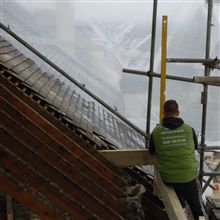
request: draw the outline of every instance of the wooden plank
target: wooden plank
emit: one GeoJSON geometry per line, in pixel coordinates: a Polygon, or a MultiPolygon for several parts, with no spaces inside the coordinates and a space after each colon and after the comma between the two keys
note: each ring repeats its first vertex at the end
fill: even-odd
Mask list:
{"type": "MultiPolygon", "coordinates": [[[[86,192],[91,193],[95,200],[93,201],[89,198],[83,201],[84,207],[88,203],[90,210],[93,203],[101,201],[105,203],[105,207],[110,207],[119,213],[124,213],[124,214],[128,211],[125,206],[120,203],[120,201],[113,197],[109,192],[102,188],[102,183],[96,182],[84,175],[83,170],[77,169],[66,162],[58,155],[53,152],[54,149],[49,147],[45,145],[40,141],[32,135],[30,129],[26,130],[15,121],[6,114],[0,111],[0,118],[1,126],[5,129],[9,130],[12,135],[18,140],[26,145],[26,146],[31,152],[26,149],[22,149],[18,144],[14,145],[10,148],[15,153],[20,154],[21,157],[26,158],[26,162],[35,166],[38,170],[42,170],[41,173],[45,175],[48,179],[50,177],[54,181],[62,187],[64,191],[67,189],[72,188],[73,191],[76,186],[81,190],[86,189],[86,192]],[[52,166],[58,169],[56,172],[46,163],[41,161],[37,156],[31,153],[33,151],[36,153],[42,158],[47,160],[52,166]],[[68,179],[63,179],[63,175],[67,178],[68,179]],[[57,172],[61,172],[61,175],[58,173],[57,172]],[[16,148],[19,147],[19,149],[16,148]]],[[[1,134],[7,139],[3,142],[12,142],[10,140],[14,137],[10,138],[7,134],[1,134]]],[[[75,198],[76,196],[70,190],[69,194],[75,198]]],[[[94,212],[100,210],[95,207],[94,212]]],[[[78,200],[80,201],[85,198],[81,198],[80,196],[78,200]]],[[[4,105],[1,100],[1,106],[3,106],[4,111],[4,105]]],[[[20,116],[16,113],[16,119],[20,116]]],[[[7,112],[10,114],[9,107],[7,112]]],[[[15,115],[13,113],[12,117],[15,115]]],[[[10,144],[7,145],[10,147],[10,144]]],[[[86,197],[87,195],[83,196],[86,197]]]]}
{"type": "Polygon", "coordinates": [[[98,152],[107,159],[113,163],[118,166],[124,167],[128,166],[145,165],[151,165],[155,163],[156,159],[155,157],[151,155],[147,149],[127,149],[125,150],[99,150],[98,152]]]}
{"type": "Polygon", "coordinates": [[[183,209],[175,192],[172,188],[165,185],[162,180],[158,171],[156,169],[155,174],[155,181],[157,185],[158,190],[159,190],[168,215],[169,217],[169,219],[176,220],[186,220],[188,219],[183,209]]]}
{"type": "Polygon", "coordinates": [[[48,206],[41,201],[36,197],[35,197],[30,193],[29,193],[22,188],[21,187],[17,182],[16,184],[13,180],[12,182],[11,179],[2,172],[0,172],[0,189],[6,193],[7,193],[15,198],[16,198],[17,201],[22,204],[26,207],[30,209],[37,214],[42,217],[44,217],[48,219],[58,220],[65,219],[57,213],[56,214],[56,210],[53,210],[52,207],[48,206]]]}
{"type": "MultiPolygon", "coordinates": [[[[35,124],[39,124],[40,121],[44,121],[43,117],[50,121],[51,133],[53,134],[57,133],[57,129],[63,133],[61,137],[57,137],[62,143],[63,141],[68,142],[69,149],[75,154],[78,155],[95,170],[100,174],[104,176],[106,180],[118,186],[124,186],[127,184],[122,181],[120,176],[116,174],[121,172],[109,163],[93,149],[89,145],[87,142],[61,124],[59,121],[54,119],[54,117],[47,112],[36,103],[31,101],[31,99],[23,94],[22,92],[14,88],[15,87],[5,79],[1,77],[0,79],[3,84],[9,88],[5,94],[5,98],[7,99],[9,98],[8,94],[9,90],[13,90],[13,94],[17,95],[30,106],[37,111],[39,115],[36,117],[40,120],[35,124]],[[73,146],[77,146],[74,149],[73,146]],[[79,146],[84,146],[82,147],[79,146]]],[[[18,102],[12,96],[9,97],[13,98],[11,99],[12,103],[18,102]]],[[[112,185],[111,188],[112,190],[116,190],[115,186],[112,185]]],[[[123,196],[121,195],[117,189],[117,194],[123,196]]],[[[48,131],[48,124],[47,126],[46,131],[48,131]]],[[[0,94],[4,93],[2,91],[0,94]]],[[[25,110],[24,108],[21,109],[25,110]]]]}

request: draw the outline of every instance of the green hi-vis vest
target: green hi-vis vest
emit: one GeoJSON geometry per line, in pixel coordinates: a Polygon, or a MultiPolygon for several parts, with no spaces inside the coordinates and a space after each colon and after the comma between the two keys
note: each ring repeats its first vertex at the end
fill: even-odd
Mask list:
{"type": "Polygon", "coordinates": [[[170,183],[181,183],[190,181],[194,179],[198,176],[198,163],[195,156],[195,149],[192,129],[189,125],[185,124],[176,129],[169,129],[165,127],[160,124],[154,129],[153,134],[153,139],[155,144],[155,148],[158,155],[158,161],[155,166],[157,167],[163,180],[164,181],[170,183]]]}

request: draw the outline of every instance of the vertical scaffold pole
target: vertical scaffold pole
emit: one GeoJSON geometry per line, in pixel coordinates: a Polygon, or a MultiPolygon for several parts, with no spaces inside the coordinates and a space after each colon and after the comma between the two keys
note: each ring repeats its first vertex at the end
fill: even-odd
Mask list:
{"type": "MultiPolygon", "coordinates": [[[[157,12],[157,8],[158,0],[154,0],[153,7],[152,24],[151,41],[150,61],[150,68],[149,72],[152,73],[153,73],[154,69],[154,58],[155,50],[156,32],[157,12]]],[[[153,81],[153,76],[149,76],[148,91],[147,111],[146,129],[146,133],[149,134],[150,134],[150,130],[151,112],[152,99],[153,81]]],[[[146,139],[146,144],[145,142],[146,147],[148,147],[148,143],[149,139],[146,139]]]]}
{"type": "Polygon", "coordinates": [[[162,19],[162,38],[161,61],[161,73],[160,90],[160,122],[162,122],[163,116],[163,107],[165,100],[166,81],[166,65],[167,47],[167,20],[168,22],[167,16],[163,16],[162,19]]]}
{"type": "MultiPolygon", "coordinates": [[[[204,159],[205,145],[206,139],[205,141],[206,127],[207,110],[208,92],[208,85],[204,85],[204,87],[202,95],[202,102],[203,106],[202,111],[202,116],[201,135],[201,145],[200,164],[200,174],[202,174],[204,169],[204,159]]],[[[206,45],[205,58],[208,59],[210,58],[210,54],[211,36],[212,16],[213,0],[208,0],[208,5],[207,24],[206,43],[206,45]]],[[[207,66],[205,66],[205,71],[204,75],[206,76],[210,76],[210,72],[211,72],[210,68],[207,66]]],[[[200,175],[200,180],[202,180],[202,175],[200,175]]]]}

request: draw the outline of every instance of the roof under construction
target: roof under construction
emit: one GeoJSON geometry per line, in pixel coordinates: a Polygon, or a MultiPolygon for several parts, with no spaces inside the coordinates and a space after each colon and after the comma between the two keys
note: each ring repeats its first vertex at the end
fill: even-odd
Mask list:
{"type": "MultiPolygon", "coordinates": [[[[15,2],[2,4],[4,12],[0,12],[2,19],[0,25],[0,156],[0,219],[33,220],[36,213],[38,219],[67,219],[161,219],[184,220],[192,218],[190,211],[184,212],[173,190],[163,184],[159,174],[153,168],[155,158],[151,156],[146,148],[149,138],[152,114],[151,110],[152,100],[153,78],[163,78],[154,69],[157,0],[153,4],[152,34],[138,45],[134,54],[143,49],[143,45],[149,44],[148,39],[151,39],[150,64],[150,71],[130,69],[123,69],[124,72],[137,75],[138,80],[133,81],[125,74],[117,78],[117,86],[109,80],[103,80],[102,71],[106,70],[107,76],[111,76],[112,71],[99,62],[99,58],[114,60],[115,68],[121,68],[120,59],[107,50],[99,50],[101,30],[107,28],[101,25],[97,27],[83,26],[83,34],[94,32],[100,33],[94,39],[95,44],[91,44],[82,37],[81,42],[82,48],[78,45],[73,49],[63,42],[62,31],[66,33],[65,27],[60,26],[58,37],[61,48],[55,47],[53,35],[54,28],[49,24],[44,24],[42,29],[38,32],[33,24],[37,25],[31,14],[28,14],[29,22],[12,12],[14,7],[22,14],[25,10],[15,2]],[[142,77],[148,77],[149,81],[146,132],[126,118],[119,110],[129,114],[124,106],[125,102],[132,102],[131,97],[145,91],[145,82],[142,77]],[[6,26],[3,22],[16,23],[18,19],[23,25],[15,27],[16,32],[11,29],[10,25],[6,26]],[[37,48],[28,42],[28,38],[37,40],[37,48]],[[29,33],[27,38],[16,33],[29,33]],[[155,183],[160,191],[160,195],[156,192],[155,183]],[[89,56],[84,54],[87,47],[89,56]],[[96,58],[91,61],[91,54],[96,58]],[[45,39],[43,44],[40,39],[45,39]],[[73,51],[75,56],[71,58],[73,51]]],[[[218,152],[220,146],[207,146],[205,136],[208,99],[208,87],[219,89],[219,76],[210,77],[210,71],[219,69],[220,61],[217,57],[210,59],[210,49],[207,45],[205,59],[183,59],[163,57],[166,63],[194,63],[204,66],[204,78],[201,74],[178,76],[167,74],[166,79],[202,86],[202,116],[194,116],[201,119],[200,172],[207,177],[203,188],[204,192],[209,187],[213,188],[211,181],[220,175],[219,170],[220,163],[218,159],[211,173],[204,162],[206,151],[218,152]]],[[[210,217],[218,219],[219,213],[219,199],[208,197],[208,210],[210,217]]],[[[206,44],[209,43],[211,22],[208,22],[206,44]]],[[[208,2],[208,21],[211,17],[212,1],[208,2]]],[[[71,36],[67,35],[66,41],[72,42],[71,36]]],[[[154,114],[153,125],[159,119],[154,114]]],[[[214,52],[219,48],[219,44],[215,43],[214,52]]],[[[58,18],[66,20],[62,13],[58,18]]],[[[214,127],[218,128],[218,122],[214,121],[214,127]]],[[[212,137],[219,133],[216,129],[212,137]]],[[[214,103],[220,103],[214,97],[214,103]]],[[[76,38],[81,38],[75,33],[76,38]]],[[[69,10],[65,5],[68,14],[69,10]]],[[[130,44],[135,45],[135,41],[130,44]]],[[[126,28],[125,33],[129,32],[126,28]]]]}
{"type": "MultiPolygon", "coordinates": [[[[120,169],[111,164],[95,150],[102,149],[116,149],[114,143],[108,141],[108,136],[116,139],[116,143],[125,144],[131,146],[139,143],[143,145],[143,141],[136,132],[122,123],[111,114],[102,109],[98,109],[93,102],[87,102],[63,82],[48,73],[44,72],[30,59],[21,54],[13,45],[0,37],[1,46],[0,50],[1,62],[1,129],[1,179],[1,190],[11,195],[27,207],[42,216],[46,216],[51,219],[72,218],[87,218],[118,219],[128,218],[133,219],[141,214],[136,210],[139,203],[135,204],[138,194],[129,192],[129,188],[138,188],[140,184],[139,179],[145,182],[143,172],[143,178],[133,178],[142,171],[130,169],[126,171],[120,169]]],[[[165,212],[159,206],[163,204],[155,197],[158,204],[154,203],[155,209],[160,208],[159,215],[166,217],[165,212]]],[[[146,173],[146,178],[151,182],[151,177],[146,173]]],[[[147,185],[151,188],[151,184],[146,181],[147,185]]]]}

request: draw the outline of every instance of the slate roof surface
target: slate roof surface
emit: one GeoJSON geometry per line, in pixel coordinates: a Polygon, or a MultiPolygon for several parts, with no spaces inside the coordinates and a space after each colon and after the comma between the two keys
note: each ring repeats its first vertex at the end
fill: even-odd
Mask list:
{"type": "MultiPolygon", "coordinates": [[[[22,81],[37,93],[41,95],[43,99],[47,102],[63,115],[66,119],[73,121],[74,124],[87,132],[91,134],[94,133],[101,135],[108,141],[120,148],[144,148],[144,137],[118,119],[111,113],[106,110],[89,97],[88,100],[82,97],[78,88],[72,83],[71,83],[54,70],[50,72],[45,72],[31,59],[25,56],[9,42],[0,36],[0,64],[13,71],[14,74],[22,81]]],[[[52,68],[48,68],[49,71],[52,68]]]]}

